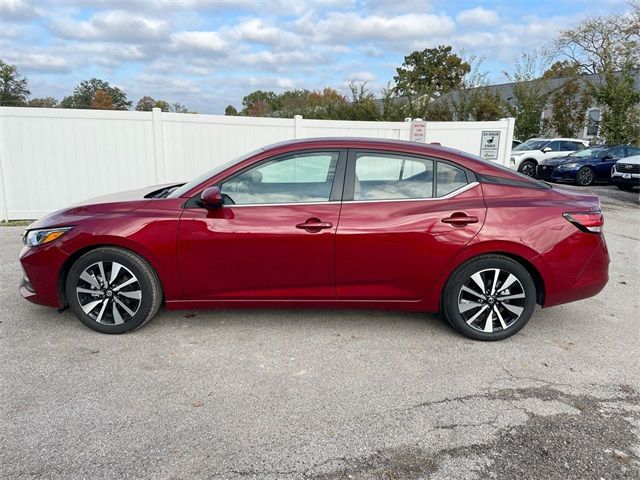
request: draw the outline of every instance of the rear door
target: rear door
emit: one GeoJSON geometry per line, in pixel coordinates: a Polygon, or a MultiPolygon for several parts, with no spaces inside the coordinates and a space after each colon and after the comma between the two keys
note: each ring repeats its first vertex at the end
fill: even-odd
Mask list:
{"type": "Polygon", "coordinates": [[[349,150],[344,197],[336,239],[336,293],[340,300],[418,300],[423,298],[434,281],[447,264],[476,234],[484,223],[486,211],[481,189],[473,173],[453,163],[426,157],[377,151],[349,150]]]}

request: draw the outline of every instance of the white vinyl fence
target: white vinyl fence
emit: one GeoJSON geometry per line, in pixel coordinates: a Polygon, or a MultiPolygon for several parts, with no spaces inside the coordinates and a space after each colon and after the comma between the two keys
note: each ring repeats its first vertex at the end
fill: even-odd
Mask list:
{"type": "MultiPolygon", "coordinates": [[[[192,114],[164,113],[157,109],[152,112],[51,109],[0,107],[0,220],[35,219],[52,211],[94,196],[163,183],[185,181],[235,157],[262,146],[288,139],[331,136],[353,136],[410,140],[412,122],[383,122],[308,120],[298,116],[293,119],[258,118],[192,114]]],[[[510,154],[514,123],[512,118],[493,122],[427,122],[425,140],[479,155],[484,131],[494,135],[497,145],[497,162],[506,165],[510,154]]]]}

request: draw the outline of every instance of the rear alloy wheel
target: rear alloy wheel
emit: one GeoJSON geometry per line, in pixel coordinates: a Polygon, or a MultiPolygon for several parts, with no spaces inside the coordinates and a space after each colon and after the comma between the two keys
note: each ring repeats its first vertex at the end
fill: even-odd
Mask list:
{"type": "Polygon", "coordinates": [[[528,176],[533,177],[535,176],[536,166],[535,162],[534,162],[530,160],[525,160],[527,161],[522,162],[519,169],[520,172],[528,176]]]}
{"type": "Polygon", "coordinates": [[[69,306],[83,323],[93,329],[105,333],[123,333],[142,326],[157,312],[162,299],[158,280],[156,274],[144,260],[131,252],[117,248],[105,247],[90,251],[75,262],[68,273],[66,284],[66,293],[69,306]]]}
{"type": "Polygon", "coordinates": [[[593,183],[595,175],[593,170],[589,167],[581,167],[578,171],[576,177],[576,184],[583,186],[587,186],[593,183]]]}
{"type": "Polygon", "coordinates": [[[462,266],[452,276],[446,286],[443,301],[443,312],[446,318],[458,332],[470,338],[478,340],[499,340],[509,337],[524,327],[531,317],[535,307],[536,291],[534,282],[525,268],[510,258],[497,255],[491,255],[475,259],[462,266]]]}

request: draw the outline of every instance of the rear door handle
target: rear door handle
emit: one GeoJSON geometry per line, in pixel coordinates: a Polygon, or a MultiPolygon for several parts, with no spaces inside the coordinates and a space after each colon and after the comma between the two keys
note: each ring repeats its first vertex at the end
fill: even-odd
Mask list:
{"type": "Polygon", "coordinates": [[[450,224],[454,226],[464,226],[473,223],[478,223],[479,221],[478,217],[474,216],[468,216],[463,213],[455,213],[448,217],[441,220],[444,223],[450,224]]]}
{"type": "Polygon", "coordinates": [[[332,228],[333,224],[330,222],[323,222],[319,219],[315,218],[311,218],[302,223],[296,224],[296,228],[306,230],[310,232],[319,232],[320,230],[332,228]]]}

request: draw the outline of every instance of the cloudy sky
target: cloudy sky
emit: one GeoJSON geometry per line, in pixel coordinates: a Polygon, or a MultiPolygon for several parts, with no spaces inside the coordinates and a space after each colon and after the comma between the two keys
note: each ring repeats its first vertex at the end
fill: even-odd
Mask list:
{"type": "Polygon", "coordinates": [[[349,81],[366,82],[376,94],[392,79],[395,69],[411,51],[448,43],[458,51],[484,58],[482,69],[488,71],[493,82],[505,82],[503,71],[510,71],[523,50],[539,47],[554,37],[559,29],[574,25],[587,15],[626,10],[626,2],[613,0],[490,0],[486,1],[408,0],[86,0],[0,0],[0,59],[17,66],[28,79],[33,97],[53,96],[59,99],[70,93],[79,81],[93,77],[101,78],[124,89],[134,104],[143,95],[180,102],[201,113],[222,113],[228,103],[240,107],[243,96],[255,89],[281,90],[296,88],[316,89],[331,86],[345,92],[349,81]]]}

